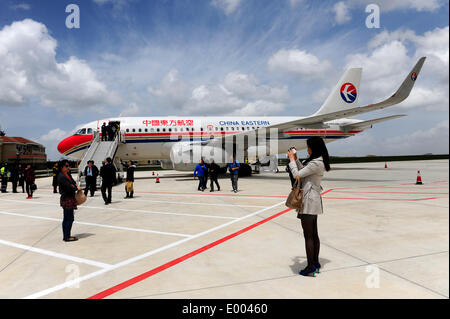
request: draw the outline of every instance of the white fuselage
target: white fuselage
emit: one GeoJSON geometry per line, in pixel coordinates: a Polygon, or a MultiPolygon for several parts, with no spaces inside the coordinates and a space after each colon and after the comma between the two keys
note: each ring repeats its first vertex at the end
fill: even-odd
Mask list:
{"type": "MultiPolygon", "coordinates": [[[[115,121],[120,122],[120,129],[123,139],[119,146],[116,156],[123,160],[170,160],[170,152],[173,146],[184,141],[207,141],[213,138],[247,132],[250,134],[255,130],[299,119],[298,117],[188,117],[127,117],[104,119],[88,123],[82,126],[74,136],[78,138],[76,142],[60,151],[64,155],[81,160],[91,142],[94,131],[101,131],[101,127],[104,122],[115,121]]],[[[341,119],[326,123],[328,128],[324,129],[304,128],[293,128],[279,132],[276,136],[272,135],[268,138],[267,143],[276,143],[277,154],[285,153],[289,148],[294,146],[299,150],[306,148],[306,141],[309,137],[318,136],[323,137],[326,143],[352,136],[360,132],[362,130],[345,132],[340,129],[341,125],[358,122],[358,120],[348,119],[341,119]]]]}

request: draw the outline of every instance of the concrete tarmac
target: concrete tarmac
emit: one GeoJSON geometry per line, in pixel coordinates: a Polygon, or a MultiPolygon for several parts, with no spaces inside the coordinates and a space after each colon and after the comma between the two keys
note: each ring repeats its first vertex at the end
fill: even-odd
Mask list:
{"type": "Polygon", "coordinates": [[[307,265],[301,224],[295,212],[287,210],[284,203],[291,186],[283,167],[274,175],[258,175],[239,179],[239,193],[231,193],[231,181],[225,176],[219,180],[221,192],[197,192],[198,181],[189,174],[172,171],[159,171],[161,183],[156,184],[152,172],[136,172],[135,199],[124,199],[124,184],[114,188],[112,205],[105,206],[99,191],[76,211],[72,235],[79,237],[80,241],[68,243],[62,241],[62,209],[59,205],[59,195],[52,193],[51,178],[37,180],[38,189],[32,200],[25,199],[26,194],[0,194],[0,298],[162,298],[166,299],[227,298],[281,298],[304,299],[315,298],[449,298],[449,160],[386,163],[365,163],[332,165],[333,170],[326,174],[323,183],[324,215],[319,216],[319,234],[321,241],[320,262],[324,268],[314,277],[302,277],[297,273],[307,265]],[[424,185],[415,185],[418,169],[424,185]]]}

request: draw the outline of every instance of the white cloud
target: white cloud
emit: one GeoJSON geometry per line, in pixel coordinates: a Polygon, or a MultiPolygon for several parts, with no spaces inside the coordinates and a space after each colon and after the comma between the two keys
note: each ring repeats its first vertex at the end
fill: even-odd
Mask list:
{"type": "Polygon", "coordinates": [[[413,67],[405,45],[399,41],[396,40],[385,44],[368,53],[358,54],[352,54],[347,57],[347,61],[346,69],[353,67],[363,67],[363,78],[364,84],[361,84],[361,89],[365,91],[367,90],[370,95],[378,95],[378,98],[383,98],[390,94],[394,93],[398,86],[406,75],[408,71],[413,67]]]}
{"type": "MultiPolygon", "coordinates": [[[[380,8],[381,13],[386,12],[398,10],[405,10],[409,9],[414,10],[421,12],[423,11],[434,12],[445,4],[446,0],[429,0],[425,1],[421,0],[378,0],[375,2],[380,8]]],[[[365,6],[372,2],[365,0],[348,0],[348,4],[352,6],[356,5],[365,6]]]]}
{"type": "Polygon", "coordinates": [[[384,142],[387,152],[391,154],[423,154],[427,153],[442,154],[448,154],[449,150],[449,121],[445,120],[437,124],[436,126],[426,130],[419,130],[412,133],[400,136],[396,136],[388,139],[384,142]]]}
{"type": "Polygon", "coordinates": [[[438,122],[435,126],[428,129],[423,129],[397,136],[390,136],[386,138],[381,138],[374,136],[376,131],[369,130],[347,139],[329,144],[328,148],[332,156],[347,156],[351,155],[360,156],[365,156],[370,154],[382,156],[395,155],[413,155],[430,153],[437,154],[448,154],[449,150],[449,120],[438,122]]]}
{"type": "Polygon", "coordinates": [[[425,1],[421,0],[378,0],[377,3],[382,11],[391,11],[396,10],[413,9],[419,11],[435,11],[443,5],[445,1],[435,0],[429,0],[425,1]]]}
{"type": "Polygon", "coordinates": [[[335,14],[335,20],[337,24],[343,24],[350,21],[351,20],[351,16],[349,12],[349,9],[347,5],[344,1],[340,1],[333,6],[333,10],[335,14]]]}
{"type": "Polygon", "coordinates": [[[121,7],[133,0],[92,0],[99,5],[101,5],[110,4],[114,6],[112,7],[121,7]]]}
{"type": "Polygon", "coordinates": [[[449,97],[448,89],[449,69],[449,27],[435,29],[427,32],[422,35],[417,35],[414,31],[406,29],[397,30],[392,32],[386,31],[381,32],[368,43],[369,53],[348,55],[347,60],[347,67],[358,65],[363,67],[363,82],[361,86],[368,96],[378,99],[386,97],[394,92],[403,80],[407,73],[422,55],[427,57],[418,80],[409,98],[398,106],[402,108],[420,108],[430,111],[448,111],[449,97]]]}
{"type": "Polygon", "coordinates": [[[118,95],[108,90],[105,84],[98,80],[96,74],[86,62],[72,56],[66,61],[59,64],[56,60],[56,54],[57,42],[49,33],[45,25],[28,19],[6,26],[0,30],[0,82],[0,105],[12,106],[16,105],[26,105],[31,98],[39,97],[42,105],[59,109],[73,111],[101,105],[109,104],[118,105],[121,101],[118,95]]]}
{"type": "Polygon", "coordinates": [[[304,80],[309,80],[312,78],[318,78],[324,76],[324,73],[331,67],[331,63],[327,60],[322,61],[314,55],[302,50],[295,49],[289,50],[282,49],[269,58],[268,65],[270,71],[279,72],[297,75],[304,80]]]}
{"type": "Polygon", "coordinates": [[[231,14],[237,9],[240,4],[242,0],[212,0],[211,4],[223,10],[227,16],[231,14]]]}
{"type": "Polygon", "coordinates": [[[164,105],[176,112],[181,112],[187,114],[211,115],[224,114],[245,114],[252,115],[275,114],[284,107],[289,98],[287,86],[278,87],[265,84],[261,84],[258,78],[251,74],[245,74],[238,71],[234,71],[227,74],[223,81],[206,83],[192,87],[180,78],[177,70],[173,69],[161,80],[160,84],[154,87],[150,86],[148,90],[156,100],[158,105],[164,105]]]}
{"type": "Polygon", "coordinates": [[[58,152],[57,147],[60,142],[65,138],[70,135],[70,132],[62,130],[63,129],[57,128],[51,130],[47,133],[41,136],[38,140],[39,144],[40,143],[46,147],[46,151],[47,157],[50,160],[57,160],[61,158],[61,154],[58,152]]]}
{"type": "Polygon", "coordinates": [[[134,116],[138,116],[141,112],[141,109],[137,103],[133,102],[132,102],[123,110],[119,116],[120,117],[134,116]]]}
{"type": "Polygon", "coordinates": [[[63,139],[68,136],[69,132],[67,132],[58,128],[50,130],[47,134],[42,135],[39,139],[40,141],[45,142],[61,141],[63,139]]]}
{"type": "Polygon", "coordinates": [[[267,85],[260,85],[258,79],[252,75],[248,75],[235,71],[230,73],[225,77],[224,84],[225,89],[232,94],[234,94],[243,99],[262,99],[272,101],[286,101],[289,97],[288,89],[287,86],[280,87],[271,87],[267,85]]]}
{"type": "Polygon", "coordinates": [[[155,96],[164,98],[170,102],[174,107],[180,107],[186,100],[189,95],[189,90],[188,86],[185,82],[180,79],[178,70],[172,68],[168,73],[162,80],[160,84],[156,87],[149,86],[148,91],[155,96]]]}
{"type": "Polygon", "coordinates": [[[261,100],[256,101],[247,103],[244,107],[234,111],[231,115],[234,116],[250,116],[252,115],[265,116],[278,114],[285,110],[285,104],[281,103],[277,103],[261,100]]]}
{"type": "Polygon", "coordinates": [[[14,10],[30,10],[31,8],[31,6],[29,4],[25,3],[18,3],[20,4],[11,5],[10,8],[14,10]]]}
{"type": "Polygon", "coordinates": [[[406,109],[411,108],[421,108],[427,111],[439,111],[444,112],[449,110],[449,100],[448,91],[443,91],[442,87],[436,88],[428,88],[419,86],[414,88],[410,95],[405,103],[401,104],[397,107],[406,109]]]}
{"type": "Polygon", "coordinates": [[[301,2],[302,4],[304,0],[289,0],[290,6],[293,8],[301,4],[301,2]]]}

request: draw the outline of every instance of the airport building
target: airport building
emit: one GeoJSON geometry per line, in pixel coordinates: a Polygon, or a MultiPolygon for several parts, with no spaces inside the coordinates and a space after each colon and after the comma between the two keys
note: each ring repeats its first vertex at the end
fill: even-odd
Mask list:
{"type": "Polygon", "coordinates": [[[42,166],[46,164],[47,160],[47,156],[45,152],[45,148],[43,145],[28,139],[20,137],[16,137],[0,136],[0,163],[6,163],[11,164],[19,162],[23,164],[31,164],[37,166],[42,166]]]}

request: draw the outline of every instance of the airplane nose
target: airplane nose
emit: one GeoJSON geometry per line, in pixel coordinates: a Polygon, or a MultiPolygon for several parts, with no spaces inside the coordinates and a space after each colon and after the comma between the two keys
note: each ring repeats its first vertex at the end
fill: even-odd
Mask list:
{"type": "Polygon", "coordinates": [[[72,143],[70,142],[70,138],[66,138],[59,143],[57,148],[60,153],[64,155],[71,147],[72,143]]]}

